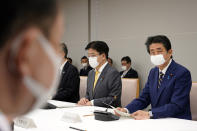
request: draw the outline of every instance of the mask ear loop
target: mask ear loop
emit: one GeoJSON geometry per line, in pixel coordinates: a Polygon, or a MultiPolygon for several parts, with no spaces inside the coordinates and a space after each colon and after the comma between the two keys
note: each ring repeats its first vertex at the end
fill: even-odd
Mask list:
{"type": "MultiPolygon", "coordinates": [[[[49,57],[49,58],[53,64],[54,70],[58,69],[56,70],[58,70],[60,66],[62,60],[57,56],[55,51],[52,47],[50,42],[42,35],[38,38],[38,40],[40,43],[43,49],[49,57]]],[[[55,71],[54,78],[52,79],[58,79],[57,81],[57,82],[54,82],[53,81],[52,86],[54,86],[58,84],[56,83],[59,82],[60,71],[59,73],[59,71],[55,71]],[[55,77],[58,76],[58,78],[55,77]]]]}
{"type": "Polygon", "coordinates": [[[47,100],[49,99],[56,93],[57,85],[59,82],[59,75],[58,68],[59,70],[58,62],[61,62],[59,58],[56,54],[54,50],[50,44],[52,44],[42,35],[40,35],[37,39],[40,45],[43,50],[47,55],[51,61],[53,65],[53,68],[55,73],[53,75],[54,77],[51,85],[50,88],[46,88],[40,83],[31,78],[32,77],[27,76],[24,78],[24,82],[32,93],[37,99],[37,101],[33,106],[32,110],[42,107],[47,100]],[[57,75],[57,79],[56,77],[57,75]]]}
{"type": "MultiPolygon", "coordinates": [[[[46,39],[45,39],[43,35],[40,35],[38,38],[38,40],[41,46],[44,51],[49,57],[49,58],[53,64],[53,67],[54,69],[57,68],[58,64],[61,63],[61,60],[57,58],[59,57],[54,54],[56,54],[52,47],[51,48],[50,42],[46,39]]],[[[14,60],[15,60],[16,56],[18,53],[22,43],[21,41],[22,41],[23,34],[20,34],[19,36],[15,38],[13,44],[11,46],[11,50],[8,62],[8,67],[11,72],[14,72],[16,68],[16,64],[14,60]]],[[[29,88],[33,93],[33,94],[37,96],[39,93],[43,93],[47,91],[43,89],[41,92],[37,92],[36,90],[32,90],[30,86],[29,88]]],[[[29,79],[27,79],[25,77],[25,83],[27,82],[34,83],[36,83],[29,79]]],[[[57,84],[53,82],[52,85],[57,84]]],[[[54,76],[57,76],[57,74],[54,74],[54,76]]],[[[38,87],[38,83],[37,85],[33,85],[38,87]]],[[[58,79],[59,81],[59,76],[58,79]]],[[[55,79],[57,78],[52,78],[55,79]]]]}
{"type": "MultiPolygon", "coordinates": [[[[8,67],[11,72],[14,72],[16,68],[16,65],[15,60],[16,56],[19,52],[19,50],[21,46],[23,34],[20,34],[19,36],[15,38],[13,44],[11,46],[11,50],[10,55],[8,59],[9,59],[8,61],[9,63],[8,62],[8,67]]],[[[24,76],[24,84],[29,86],[26,87],[30,90],[31,90],[31,91],[35,97],[38,97],[38,94],[46,92],[47,91],[43,89],[45,88],[41,88],[39,84],[35,84],[36,82],[31,79],[27,79],[30,77],[26,76],[25,78],[24,76]],[[36,87],[35,86],[40,88],[40,90],[39,91],[32,88],[36,87]],[[33,87],[29,87],[30,85],[34,85],[33,87]],[[27,84],[30,83],[32,84],[27,84]]]]}

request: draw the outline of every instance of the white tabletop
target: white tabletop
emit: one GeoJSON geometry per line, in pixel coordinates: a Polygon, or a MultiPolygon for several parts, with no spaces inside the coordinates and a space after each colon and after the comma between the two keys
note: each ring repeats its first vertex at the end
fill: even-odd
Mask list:
{"type": "Polygon", "coordinates": [[[135,120],[128,118],[121,118],[120,120],[114,121],[106,122],[95,120],[93,115],[92,115],[94,110],[105,110],[105,108],[98,107],[94,107],[86,106],[80,107],[76,107],[62,108],[58,109],[44,110],[40,109],[35,111],[30,114],[26,115],[25,117],[33,119],[37,127],[38,128],[32,128],[26,129],[19,127],[15,126],[15,130],[13,131],[76,131],[74,130],[69,128],[70,126],[89,131],[101,130],[124,131],[197,131],[197,122],[195,121],[186,120],[170,118],[162,119],[139,120],[135,120]],[[75,113],[79,115],[82,121],[77,123],[72,123],[63,121],[62,116],[66,113],[75,113]]]}

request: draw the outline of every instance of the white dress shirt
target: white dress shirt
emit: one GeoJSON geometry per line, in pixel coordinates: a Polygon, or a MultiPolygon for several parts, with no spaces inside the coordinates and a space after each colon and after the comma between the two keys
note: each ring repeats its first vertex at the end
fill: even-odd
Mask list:
{"type": "MultiPolygon", "coordinates": [[[[100,75],[105,67],[108,63],[109,62],[106,62],[99,68],[98,73],[99,71],[98,76],[98,80],[100,76],[100,75]]],[[[96,73],[96,68],[95,71],[96,73]]]]}
{"type": "Polygon", "coordinates": [[[167,66],[162,70],[159,69],[159,72],[161,72],[165,75],[166,72],[172,61],[172,60],[171,58],[167,66]]]}
{"type": "Polygon", "coordinates": [[[9,123],[7,119],[3,114],[3,113],[0,112],[0,131],[11,131],[11,128],[9,123]]]}
{"type": "Polygon", "coordinates": [[[63,69],[65,64],[67,63],[67,59],[60,67],[60,71],[61,73],[63,69]]]}
{"type": "Polygon", "coordinates": [[[121,76],[121,78],[123,78],[131,68],[131,65],[128,70],[125,70],[121,76]]]}
{"type": "MultiPolygon", "coordinates": [[[[164,73],[163,74],[163,78],[164,77],[167,70],[172,61],[172,60],[171,58],[167,66],[162,70],[159,69],[159,75],[158,73],[159,77],[157,78],[160,78],[160,72],[164,73]]],[[[158,88],[159,88],[159,87],[158,86],[158,88]]]]}

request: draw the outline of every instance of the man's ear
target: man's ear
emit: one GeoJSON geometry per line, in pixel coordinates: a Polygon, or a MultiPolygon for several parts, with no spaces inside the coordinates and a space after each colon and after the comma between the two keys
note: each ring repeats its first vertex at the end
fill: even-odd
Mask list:
{"type": "Polygon", "coordinates": [[[104,61],[105,57],[107,59],[106,55],[104,53],[100,54],[102,55],[104,61]]]}
{"type": "Polygon", "coordinates": [[[171,49],[167,51],[169,52],[168,53],[172,56],[173,52],[173,50],[171,49]]]}
{"type": "Polygon", "coordinates": [[[11,56],[11,59],[10,59],[12,63],[14,68],[13,67],[13,72],[18,75],[22,76],[27,75],[31,75],[30,63],[29,56],[32,52],[32,45],[36,42],[39,35],[40,35],[40,31],[36,28],[34,28],[33,27],[25,30],[22,34],[15,38],[12,42],[13,44],[17,44],[16,47],[17,48],[11,48],[16,46],[12,45],[11,44],[10,52],[14,54],[15,55],[11,56]],[[16,42],[16,39],[18,43],[14,43],[16,42]]]}

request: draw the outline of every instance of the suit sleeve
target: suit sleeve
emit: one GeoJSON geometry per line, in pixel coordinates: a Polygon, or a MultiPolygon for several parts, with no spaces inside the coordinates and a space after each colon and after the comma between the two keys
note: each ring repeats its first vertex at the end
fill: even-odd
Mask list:
{"type": "Polygon", "coordinates": [[[80,69],[80,71],[79,75],[82,76],[82,69],[80,69]]]}
{"type": "Polygon", "coordinates": [[[85,98],[89,100],[90,100],[89,92],[88,85],[89,80],[90,76],[88,76],[92,73],[90,71],[87,78],[87,85],[86,83],[87,86],[85,98]]]}
{"type": "Polygon", "coordinates": [[[138,78],[138,74],[136,70],[135,77],[136,78],[138,78]]]}
{"type": "Polygon", "coordinates": [[[170,103],[160,107],[152,109],[153,117],[156,118],[172,117],[185,111],[185,107],[189,102],[189,96],[191,88],[191,83],[192,85],[191,79],[191,75],[189,71],[187,70],[177,76],[174,88],[174,93],[173,91],[172,97],[170,103]]]}
{"type": "Polygon", "coordinates": [[[141,110],[147,107],[150,103],[150,98],[149,87],[150,89],[149,84],[149,79],[150,75],[149,74],[148,80],[145,86],[145,87],[139,97],[140,98],[135,99],[129,104],[125,107],[129,110],[130,113],[132,113],[138,110],[141,110]]]}
{"type": "Polygon", "coordinates": [[[71,96],[75,91],[79,89],[80,80],[78,70],[74,68],[73,68],[71,72],[70,72],[66,81],[63,80],[63,83],[59,86],[63,86],[64,87],[60,87],[56,96],[55,95],[55,99],[62,100],[64,100],[71,97],[71,96]]]}
{"type": "Polygon", "coordinates": [[[104,102],[108,104],[114,105],[118,105],[113,103],[118,103],[118,100],[120,103],[121,95],[122,87],[122,83],[121,78],[119,72],[115,71],[114,71],[107,77],[110,78],[108,82],[109,91],[110,91],[108,96],[106,97],[101,98],[97,99],[94,99],[94,105],[97,106],[107,106],[102,103],[103,102],[104,102]]]}

